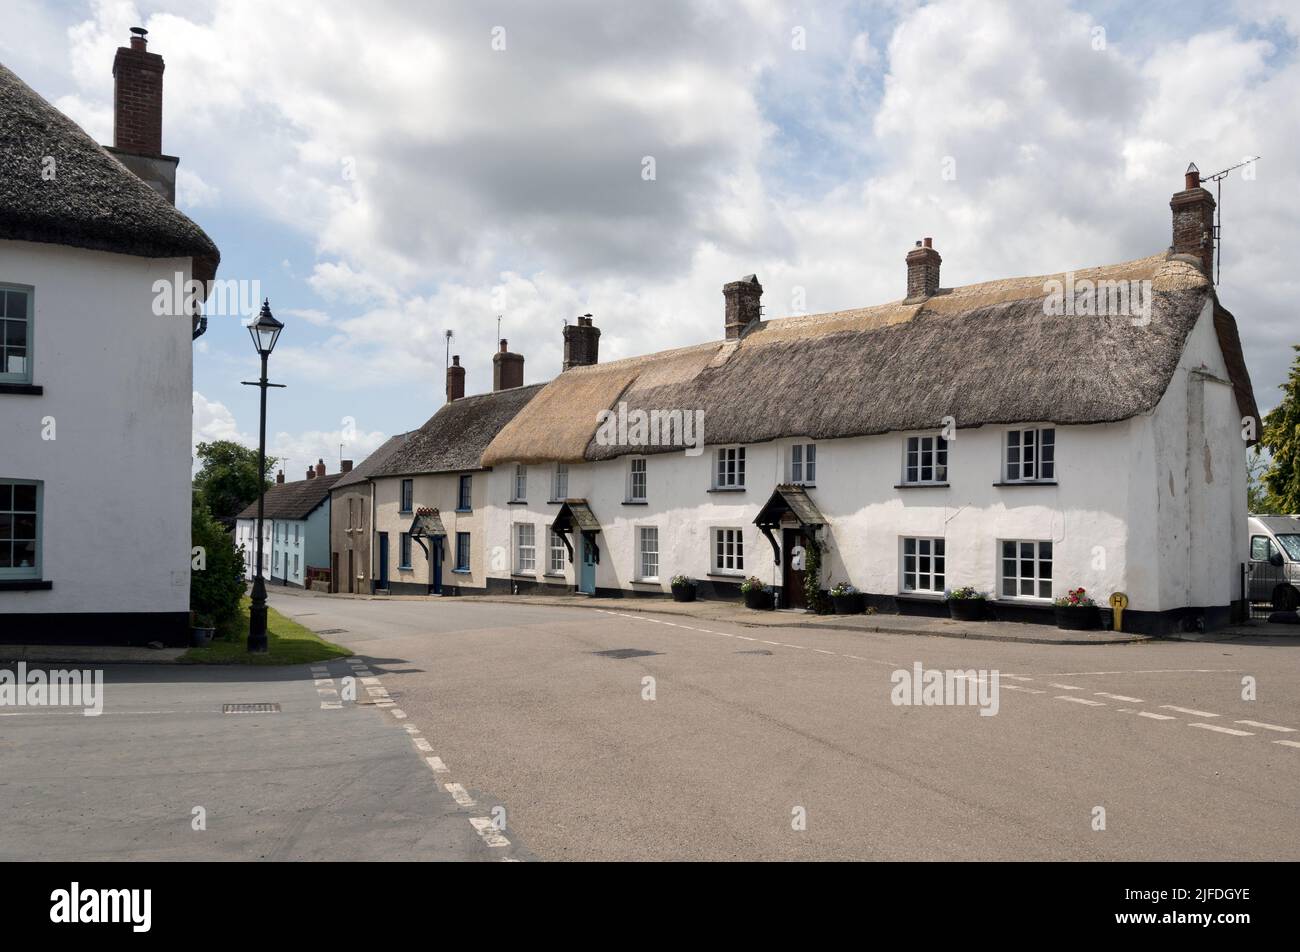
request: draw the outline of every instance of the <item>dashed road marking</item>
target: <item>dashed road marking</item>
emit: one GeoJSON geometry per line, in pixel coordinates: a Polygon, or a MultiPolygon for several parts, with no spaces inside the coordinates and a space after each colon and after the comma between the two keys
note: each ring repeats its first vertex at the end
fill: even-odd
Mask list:
{"type": "Polygon", "coordinates": [[[1251,720],[1238,720],[1234,722],[1241,725],[1250,726],[1262,729],[1288,733],[1295,732],[1294,728],[1264,723],[1251,720]]]}
{"type": "Polygon", "coordinates": [[[1075,696],[1067,695],[1055,696],[1058,699],[1091,706],[1105,706],[1103,702],[1075,696]]]}
{"type": "Polygon", "coordinates": [[[1084,690],[1081,687],[1067,684],[1059,683],[1049,682],[1049,687],[1068,690],[1084,690]]]}
{"type": "Polygon", "coordinates": [[[1132,713],[1145,718],[1163,721],[1176,720],[1173,716],[1144,711],[1140,711],[1128,708],[1123,708],[1119,711],[1125,713],[1132,713]]]}
{"type": "Polygon", "coordinates": [[[395,718],[400,720],[406,718],[407,714],[403,711],[401,709],[393,708],[390,712],[395,718]]]}
{"type": "Polygon", "coordinates": [[[1281,739],[1283,740],[1273,740],[1274,743],[1291,747],[1300,748],[1300,742],[1296,741],[1281,739]]]}
{"type": "Polygon", "coordinates": [[[1171,710],[1188,715],[1200,717],[1220,717],[1218,714],[1165,704],[1159,706],[1163,709],[1171,710]]]}
{"type": "Polygon", "coordinates": [[[415,745],[420,751],[428,753],[433,750],[432,746],[428,740],[421,736],[412,738],[415,745]]]}
{"type": "Polygon", "coordinates": [[[438,773],[445,773],[449,770],[439,756],[428,756],[424,759],[433,772],[438,773]]]}
{"type": "Polygon", "coordinates": [[[444,788],[460,806],[469,807],[476,805],[476,801],[470,796],[461,784],[452,782],[444,783],[444,788]]]}
{"type": "Polygon", "coordinates": [[[1008,685],[1004,684],[999,686],[1003,690],[1008,690],[1034,694],[1044,694],[1048,692],[1040,689],[1031,688],[1018,685],[1008,685]]]}
{"type": "Polygon", "coordinates": [[[486,817],[471,817],[470,822],[489,847],[505,847],[510,845],[510,841],[498,830],[492,818],[486,817]]]}
{"type": "Polygon", "coordinates": [[[1187,726],[1204,729],[1236,736],[1254,736],[1253,732],[1243,731],[1217,725],[1205,723],[1193,722],[1187,726]]]}
{"type": "Polygon", "coordinates": [[[1114,700],[1130,703],[1144,703],[1142,699],[1104,692],[1094,692],[1095,696],[1108,698],[1114,700]]]}

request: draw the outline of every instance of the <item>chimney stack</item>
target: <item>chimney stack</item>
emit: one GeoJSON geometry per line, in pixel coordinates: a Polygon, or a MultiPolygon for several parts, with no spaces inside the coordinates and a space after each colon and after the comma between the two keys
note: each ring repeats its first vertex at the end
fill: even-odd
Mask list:
{"type": "Polygon", "coordinates": [[[593,323],[592,314],[586,314],[577,318],[576,325],[565,325],[563,330],[564,344],[564,357],[562,370],[567,370],[575,366],[595,365],[598,361],[598,350],[600,331],[593,323]]]}
{"type": "Polygon", "coordinates": [[[907,274],[907,290],[906,301],[914,303],[928,298],[938,292],[939,288],[941,257],[932,245],[932,238],[927,237],[917,241],[914,248],[906,254],[907,274]]]}
{"type": "Polygon", "coordinates": [[[283,484],[285,481],[285,475],[282,469],[277,473],[276,482],[278,484],[283,484]]]}
{"type": "Polygon", "coordinates": [[[310,480],[315,477],[315,472],[314,468],[309,466],[306,471],[306,479],[310,480]]]}
{"type": "Polygon", "coordinates": [[[501,339],[499,343],[499,351],[493,357],[493,391],[497,391],[522,387],[524,378],[524,356],[509,352],[507,339],[501,339]]]}
{"type": "Polygon", "coordinates": [[[728,283],[723,286],[725,305],[724,315],[725,335],[726,340],[740,339],[749,327],[757,323],[761,318],[761,298],[763,289],[756,276],[751,274],[738,281],[728,283]]]}
{"type": "Polygon", "coordinates": [[[1200,175],[1195,163],[1190,163],[1185,174],[1185,189],[1174,194],[1170,201],[1173,228],[1172,251],[1175,255],[1186,255],[1195,259],[1201,269],[1207,276],[1212,273],[1214,250],[1214,217],[1215,201],[1211,193],[1200,185],[1200,175]]]}
{"type": "Polygon", "coordinates": [[[318,458],[318,462],[315,468],[315,475],[318,477],[323,477],[326,473],[326,468],[323,459],[318,458]]]}
{"type": "Polygon", "coordinates": [[[459,355],[453,355],[451,364],[446,370],[446,398],[448,403],[464,398],[465,393],[465,368],[460,365],[459,355]]]}
{"type": "Polygon", "coordinates": [[[353,460],[345,459],[340,462],[340,473],[345,474],[351,472],[353,465],[353,460]]]}
{"type": "Polygon", "coordinates": [[[134,26],[128,47],[118,47],[113,65],[114,87],[114,142],[109,151],[133,173],[174,204],[177,157],[162,154],[162,105],[164,64],[162,56],[147,51],[146,29],[134,26]]]}

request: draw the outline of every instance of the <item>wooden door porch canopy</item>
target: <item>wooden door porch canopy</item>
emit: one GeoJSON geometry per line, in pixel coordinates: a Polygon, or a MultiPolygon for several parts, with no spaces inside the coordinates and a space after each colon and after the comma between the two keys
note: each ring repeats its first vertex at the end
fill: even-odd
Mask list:
{"type": "Polygon", "coordinates": [[[568,551],[570,562],[575,561],[574,548],[570,539],[570,534],[579,533],[588,537],[592,545],[595,562],[599,564],[599,549],[596,542],[595,536],[601,532],[601,526],[585,499],[565,499],[551,527],[560,538],[568,551]]]}
{"type": "Polygon", "coordinates": [[[791,484],[782,484],[777,486],[768,501],[760,510],[753,521],[773,547],[775,564],[781,564],[781,547],[772,531],[781,528],[783,519],[789,514],[812,536],[826,524],[825,519],[809,496],[805,487],[791,484]]]}

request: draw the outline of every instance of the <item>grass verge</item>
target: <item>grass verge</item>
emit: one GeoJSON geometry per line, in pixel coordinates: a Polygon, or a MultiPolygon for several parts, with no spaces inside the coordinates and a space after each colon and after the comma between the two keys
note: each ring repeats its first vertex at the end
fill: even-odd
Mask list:
{"type": "Polygon", "coordinates": [[[239,611],[229,623],[218,630],[212,642],[205,647],[192,647],[179,659],[181,663],[218,664],[283,665],[317,662],[350,656],[352,652],[320,638],[317,634],[282,615],[273,608],[267,609],[268,652],[264,654],[251,654],[246,650],[249,624],[250,600],[245,596],[241,601],[239,611]]]}

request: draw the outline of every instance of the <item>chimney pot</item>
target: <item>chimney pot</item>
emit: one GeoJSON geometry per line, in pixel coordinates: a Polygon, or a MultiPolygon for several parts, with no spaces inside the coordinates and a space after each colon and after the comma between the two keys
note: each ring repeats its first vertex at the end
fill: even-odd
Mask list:
{"type": "Polygon", "coordinates": [[[341,461],[340,468],[340,472],[345,474],[351,472],[353,465],[353,460],[349,459],[345,459],[341,461]]]}
{"type": "Polygon", "coordinates": [[[276,482],[278,484],[283,484],[285,481],[285,475],[282,469],[277,473],[276,482]]]}
{"type": "Polygon", "coordinates": [[[917,302],[923,300],[937,293],[939,289],[941,257],[933,247],[932,239],[928,237],[917,241],[913,249],[909,251],[905,257],[907,268],[907,302],[917,302]]]}
{"type": "Polygon", "coordinates": [[[162,109],[164,62],[160,55],[148,51],[145,28],[133,27],[128,46],[117,49],[113,64],[114,89],[113,154],[131,171],[174,204],[177,159],[162,154],[162,109]]]}
{"type": "Polygon", "coordinates": [[[310,480],[315,477],[315,473],[314,468],[309,466],[306,471],[306,479],[310,480]]]}
{"type": "Polygon", "coordinates": [[[594,326],[592,314],[585,314],[577,317],[577,324],[573,326],[566,324],[563,329],[564,352],[562,370],[567,370],[572,367],[598,364],[598,351],[600,330],[594,326]]]}
{"type": "Polygon", "coordinates": [[[504,354],[508,352],[508,343],[506,339],[501,339],[499,343],[499,352],[504,354]]]}
{"type": "Polygon", "coordinates": [[[323,477],[326,473],[326,467],[322,459],[318,458],[318,462],[315,468],[316,476],[323,477]]]}
{"type": "Polygon", "coordinates": [[[451,366],[447,367],[446,378],[446,398],[448,403],[464,398],[465,392],[465,379],[466,371],[460,364],[458,355],[453,355],[451,366]]]}
{"type": "Polygon", "coordinates": [[[723,286],[724,301],[724,321],[725,339],[730,340],[740,339],[749,327],[759,322],[761,318],[761,298],[763,289],[756,276],[751,274],[739,280],[728,283],[723,286]]]}

